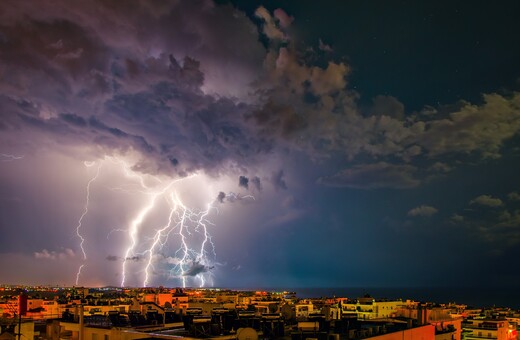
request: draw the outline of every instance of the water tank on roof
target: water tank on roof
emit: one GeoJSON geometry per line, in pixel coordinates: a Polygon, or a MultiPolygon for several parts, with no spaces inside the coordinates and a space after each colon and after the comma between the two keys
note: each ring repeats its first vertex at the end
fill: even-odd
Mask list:
{"type": "Polygon", "coordinates": [[[252,328],[247,327],[245,328],[241,328],[237,330],[237,339],[240,340],[258,340],[258,333],[252,328]]]}

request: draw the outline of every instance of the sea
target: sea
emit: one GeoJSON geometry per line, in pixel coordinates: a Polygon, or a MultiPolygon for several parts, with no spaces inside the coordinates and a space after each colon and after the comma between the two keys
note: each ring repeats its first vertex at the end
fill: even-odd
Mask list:
{"type": "Polygon", "coordinates": [[[454,303],[467,305],[469,307],[481,308],[488,307],[502,307],[520,310],[520,284],[519,287],[498,288],[492,287],[410,287],[406,288],[368,287],[316,288],[279,288],[275,289],[269,288],[264,288],[261,290],[274,291],[283,291],[294,292],[298,298],[342,297],[347,297],[352,299],[362,297],[368,294],[372,297],[378,299],[397,299],[436,303],[440,304],[445,303],[454,303]]]}

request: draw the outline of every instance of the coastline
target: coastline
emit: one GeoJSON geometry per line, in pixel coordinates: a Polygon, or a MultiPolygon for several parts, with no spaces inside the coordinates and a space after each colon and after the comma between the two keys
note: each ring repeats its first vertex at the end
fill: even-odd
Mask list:
{"type": "Polygon", "coordinates": [[[516,309],[520,309],[520,288],[510,287],[506,288],[488,287],[282,287],[272,288],[265,287],[263,288],[234,288],[232,289],[253,290],[278,291],[284,291],[295,292],[298,298],[342,297],[347,297],[352,299],[361,297],[367,294],[377,299],[393,299],[412,300],[424,302],[430,302],[442,304],[447,303],[454,303],[467,305],[469,307],[481,308],[488,307],[500,307],[516,309]]]}

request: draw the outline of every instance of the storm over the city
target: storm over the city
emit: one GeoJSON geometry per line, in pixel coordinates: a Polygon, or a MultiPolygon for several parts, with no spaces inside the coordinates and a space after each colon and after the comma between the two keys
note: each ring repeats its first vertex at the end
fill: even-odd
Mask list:
{"type": "Polygon", "coordinates": [[[516,17],[520,4],[511,0],[500,3],[387,1],[144,1],[2,0],[0,10],[0,283],[108,286],[324,287],[512,285],[520,279],[514,263],[520,256],[520,25],[516,17]]]}

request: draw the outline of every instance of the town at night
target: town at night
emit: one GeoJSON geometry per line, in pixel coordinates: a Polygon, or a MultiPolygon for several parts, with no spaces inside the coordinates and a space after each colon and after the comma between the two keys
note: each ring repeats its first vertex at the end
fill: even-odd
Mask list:
{"type": "MultiPolygon", "coordinates": [[[[0,290],[3,294],[0,309],[2,313],[1,325],[5,340],[17,337],[40,339],[206,339],[388,339],[517,339],[520,311],[508,307],[488,306],[477,307],[453,301],[442,303],[399,298],[377,298],[366,292],[355,298],[335,296],[310,297],[318,292],[303,291],[304,297],[295,292],[280,290],[238,290],[215,288],[167,288],[163,287],[141,288],[101,287],[97,288],[36,286],[32,287],[11,286],[3,285],[0,290]]],[[[421,290],[413,289],[408,294],[416,294],[421,290]]],[[[396,294],[390,290],[385,293],[396,294]]]]}

